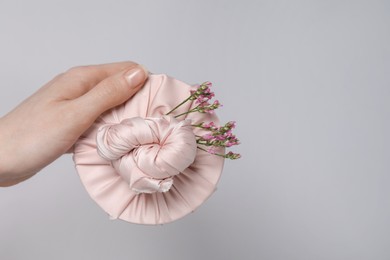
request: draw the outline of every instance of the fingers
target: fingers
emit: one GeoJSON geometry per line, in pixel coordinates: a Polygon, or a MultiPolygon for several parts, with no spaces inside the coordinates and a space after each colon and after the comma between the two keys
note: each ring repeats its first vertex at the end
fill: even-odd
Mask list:
{"type": "Polygon", "coordinates": [[[107,110],[121,104],[130,98],[143,86],[148,74],[146,70],[141,65],[131,66],[130,69],[128,69],[113,75],[103,80],[82,96],[74,100],[76,104],[76,109],[78,109],[78,113],[85,122],[91,123],[101,114],[107,110]]]}
{"type": "Polygon", "coordinates": [[[55,84],[51,87],[54,87],[53,92],[60,99],[72,100],[81,96],[89,91],[106,78],[125,70],[128,70],[138,65],[133,62],[127,61],[125,62],[120,62],[107,64],[97,65],[80,66],[72,68],[55,79],[55,84]]]}

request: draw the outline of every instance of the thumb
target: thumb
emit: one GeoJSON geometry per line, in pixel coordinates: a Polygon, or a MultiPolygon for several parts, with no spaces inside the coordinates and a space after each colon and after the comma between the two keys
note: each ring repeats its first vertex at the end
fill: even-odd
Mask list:
{"type": "Polygon", "coordinates": [[[78,98],[79,106],[86,114],[90,119],[94,120],[101,114],[107,110],[123,103],[134,95],[143,85],[148,75],[147,71],[142,65],[138,65],[125,71],[123,71],[107,78],[102,81],[84,95],[78,98]]]}

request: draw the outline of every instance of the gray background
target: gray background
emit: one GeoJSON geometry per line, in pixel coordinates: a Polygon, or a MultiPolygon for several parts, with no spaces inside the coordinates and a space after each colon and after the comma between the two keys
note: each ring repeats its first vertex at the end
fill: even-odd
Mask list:
{"type": "Polygon", "coordinates": [[[13,187],[0,190],[0,259],[182,259],[311,259],[390,259],[390,153],[389,149],[390,77],[390,2],[386,1],[126,1],[51,1],[47,0],[23,1],[0,0],[0,63],[1,93],[0,114],[4,114],[57,74],[73,66],[134,59],[156,73],[165,73],[190,83],[211,80],[218,98],[226,105],[218,112],[223,121],[234,119],[238,121],[237,133],[243,142],[238,150],[244,157],[236,162],[228,161],[217,192],[196,212],[173,224],[151,227],[109,220],[105,214],[89,197],[78,178],[70,155],[63,156],[32,179],[13,187]]]}

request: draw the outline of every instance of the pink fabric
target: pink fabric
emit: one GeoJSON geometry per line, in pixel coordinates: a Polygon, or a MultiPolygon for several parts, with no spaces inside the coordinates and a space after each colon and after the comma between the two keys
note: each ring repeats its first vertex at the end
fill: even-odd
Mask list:
{"type": "Polygon", "coordinates": [[[165,116],[161,118],[148,118],[144,119],[140,117],[125,119],[120,124],[107,124],[100,127],[97,136],[97,146],[98,152],[104,159],[111,160],[113,166],[119,175],[129,183],[130,189],[138,193],[166,192],[170,189],[173,183],[173,177],[187,168],[194,162],[197,150],[197,146],[190,120],[179,121],[173,117],[165,116]]]}
{"type": "Polygon", "coordinates": [[[184,83],[164,75],[150,75],[144,87],[129,101],[103,114],[75,145],[74,160],[81,180],[91,197],[112,217],[139,224],[164,224],[178,219],[197,209],[214,191],[222,171],[224,159],[197,149],[195,135],[204,135],[205,131],[190,125],[202,122],[218,122],[216,115],[194,113],[174,119],[173,116],[189,110],[194,105],[189,102],[182,106],[171,115],[165,117],[166,113],[190,95],[190,90],[196,89],[184,83]]]}

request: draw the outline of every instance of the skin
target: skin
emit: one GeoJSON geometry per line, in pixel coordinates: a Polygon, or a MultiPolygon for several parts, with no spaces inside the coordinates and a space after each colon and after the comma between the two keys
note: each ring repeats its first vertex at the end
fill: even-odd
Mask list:
{"type": "Polygon", "coordinates": [[[120,62],[118,63],[75,67],[57,76],[24,101],[14,109],[0,119],[0,186],[5,187],[17,184],[31,177],[63,154],[71,151],[74,144],[77,140],[92,124],[102,113],[109,109],[121,104],[130,98],[143,86],[148,74],[143,67],[132,62],[120,62]]]}

